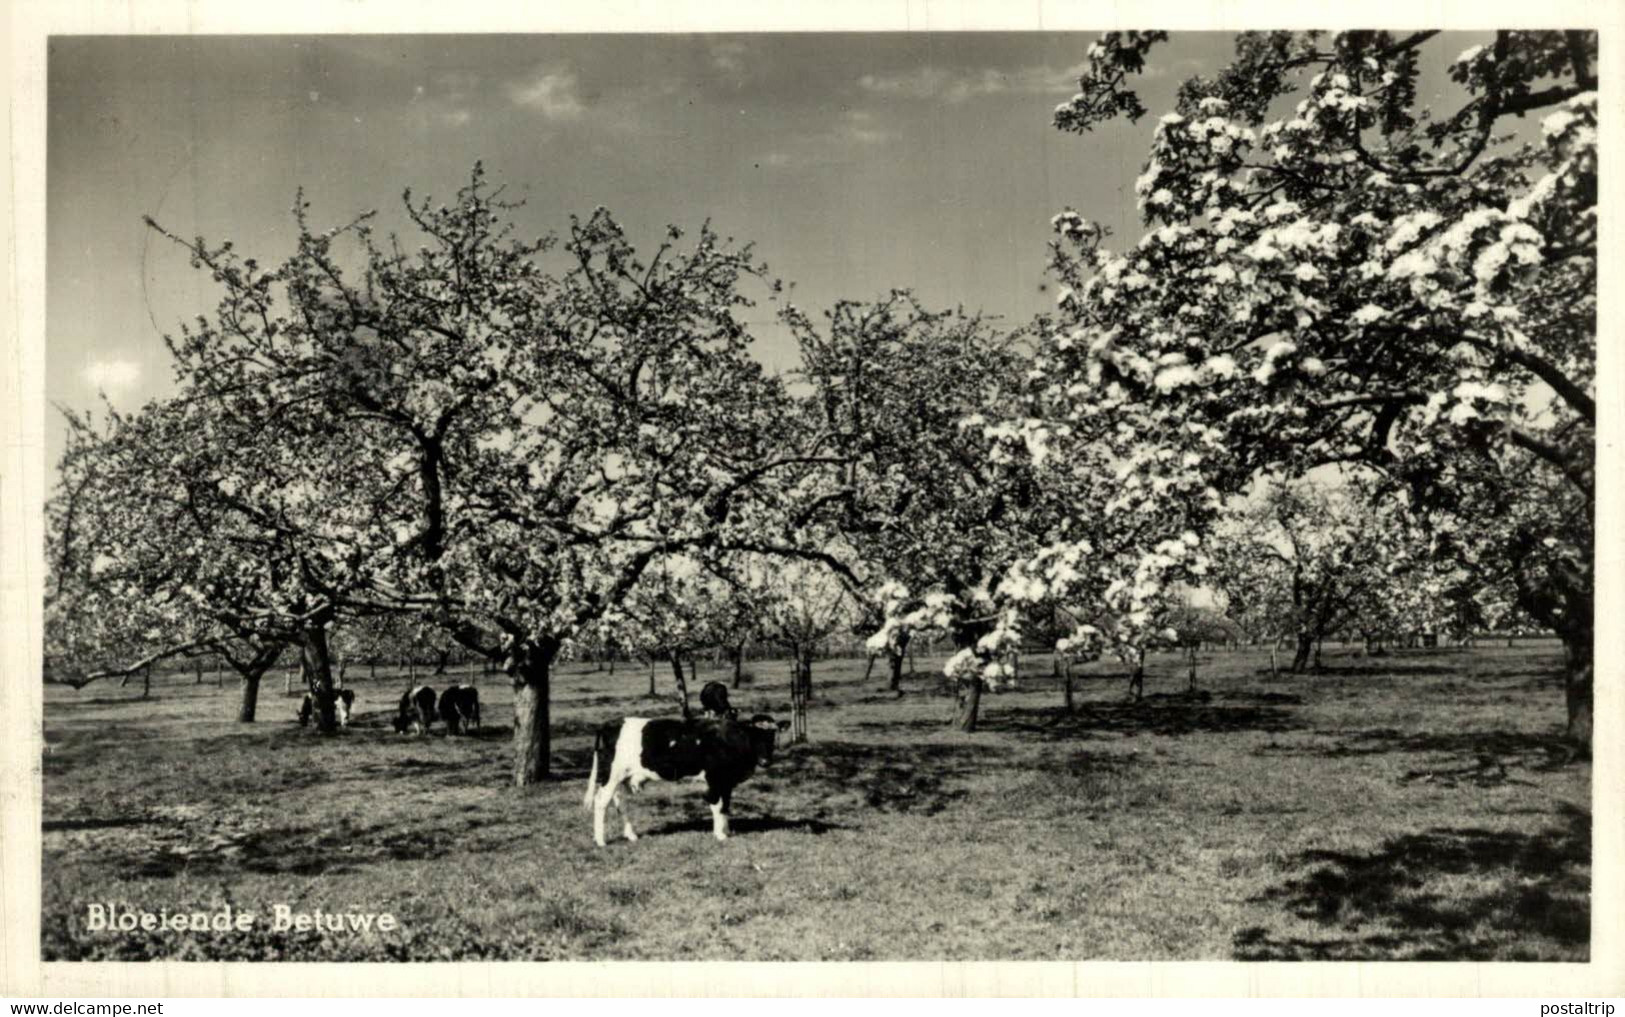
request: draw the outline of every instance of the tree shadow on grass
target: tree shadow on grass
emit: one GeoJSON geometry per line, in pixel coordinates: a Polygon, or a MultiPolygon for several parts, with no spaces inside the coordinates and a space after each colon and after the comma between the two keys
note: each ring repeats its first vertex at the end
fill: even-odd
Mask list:
{"type": "Polygon", "coordinates": [[[1254,731],[1283,732],[1300,727],[1294,712],[1274,703],[1234,705],[1169,697],[1160,699],[1118,703],[1083,702],[1072,714],[1055,708],[1001,711],[989,715],[979,727],[988,731],[1008,731],[1022,736],[1048,740],[1069,740],[1113,734],[1128,736],[1147,733],[1167,736],[1254,731]]]}
{"type": "Polygon", "coordinates": [[[330,830],[298,825],[213,837],[200,833],[186,843],[167,845],[144,851],[112,850],[110,859],[125,877],[164,878],[225,875],[236,872],[289,876],[317,876],[345,874],[365,865],[434,860],[469,850],[462,831],[443,826],[360,829],[341,827],[330,830]]]}
{"type": "Polygon", "coordinates": [[[131,817],[97,818],[70,820],[43,820],[42,825],[42,832],[58,832],[126,828],[146,825],[153,821],[148,817],[140,816],[131,817]]]}
{"type": "MultiPolygon", "coordinates": [[[[138,690],[129,695],[106,695],[87,698],[67,698],[53,699],[44,705],[46,713],[101,706],[138,704],[144,701],[138,690]]],[[[157,700],[157,696],[148,696],[145,701],[150,703],[157,700]]]]}
{"type": "MultiPolygon", "coordinates": [[[[1462,668],[1430,663],[1412,663],[1391,657],[1368,658],[1363,664],[1325,664],[1311,667],[1305,672],[1290,676],[1310,683],[1317,678],[1347,678],[1396,679],[1437,676],[1461,676],[1462,668]]],[[[1284,667],[1281,673],[1288,673],[1284,667]]]]}
{"type": "MultiPolygon", "coordinates": [[[[769,816],[730,817],[730,834],[735,835],[748,835],[779,831],[801,832],[819,836],[835,830],[848,830],[852,827],[815,818],[792,819],[769,816]]],[[[640,832],[639,837],[712,831],[712,820],[708,814],[688,819],[671,821],[640,832]]]]}
{"type": "Polygon", "coordinates": [[[1253,900],[1275,905],[1325,931],[1323,935],[1279,938],[1262,925],[1241,930],[1232,940],[1235,957],[1247,960],[1322,960],[1389,959],[1443,960],[1536,959],[1539,948],[1571,960],[1585,960],[1589,954],[1591,816],[1578,808],[1563,805],[1560,824],[1534,834],[1473,828],[1441,828],[1390,839],[1369,854],[1315,850],[1301,854],[1289,864],[1313,867],[1253,900]]]}
{"type": "Polygon", "coordinates": [[[859,804],[867,811],[935,815],[969,796],[968,784],[981,777],[1007,770],[1011,749],[992,745],[818,741],[787,753],[774,763],[767,776],[800,799],[810,802],[815,819],[832,810],[845,811],[859,804]]]}
{"type": "Polygon", "coordinates": [[[1333,745],[1290,746],[1266,745],[1254,751],[1258,754],[1339,758],[1401,753],[1444,756],[1441,767],[1473,763],[1489,768],[1494,763],[1542,772],[1561,770],[1580,762],[1575,749],[1560,733],[1552,732],[1486,731],[1402,732],[1391,727],[1355,731],[1323,731],[1319,733],[1338,738],[1333,745]]]}

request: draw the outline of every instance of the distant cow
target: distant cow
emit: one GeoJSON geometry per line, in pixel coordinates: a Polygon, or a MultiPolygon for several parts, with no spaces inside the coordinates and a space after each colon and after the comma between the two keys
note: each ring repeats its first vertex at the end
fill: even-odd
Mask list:
{"type": "MultiPolygon", "coordinates": [[[[340,689],[335,692],[335,709],[340,727],[347,728],[352,714],[355,695],[352,689],[340,689]]],[[[298,711],[298,722],[302,727],[308,724],[315,712],[315,700],[310,692],[306,691],[298,711]]]]}
{"type": "Polygon", "coordinates": [[[401,697],[397,714],[393,722],[394,728],[399,734],[414,731],[419,734],[427,734],[435,716],[436,695],[433,689],[426,686],[417,686],[407,690],[401,697]]]}
{"type": "Polygon", "coordinates": [[[726,717],[737,719],[739,711],[729,706],[728,687],[720,682],[712,681],[704,686],[699,696],[702,710],[706,713],[716,717],[726,717]]]}
{"type": "Polygon", "coordinates": [[[732,790],[760,766],[770,765],[778,732],[788,728],[790,724],[760,713],[747,722],[731,718],[659,719],[629,718],[603,726],[597,734],[583,805],[593,811],[594,843],[605,847],[605,819],[608,806],[613,801],[623,820],[623,834],[629,842],[637,839],[619,788],[624,781],[633,794],[647,781],[699,777],[706,782],[705,800],[711,807],[714,835],[719,841],[727,839],[732,790]],[[601,757],[607,762],[607,778],[600,787],[599,779],[601,757]]]}
{"type": "Polygon", "coordinates": [[[446,727],[448,734],[466,733],[480,728],[480,709],[477,689],[471,686],[454,686],[445,690],[439,700],[439,714],[446,727]]]}

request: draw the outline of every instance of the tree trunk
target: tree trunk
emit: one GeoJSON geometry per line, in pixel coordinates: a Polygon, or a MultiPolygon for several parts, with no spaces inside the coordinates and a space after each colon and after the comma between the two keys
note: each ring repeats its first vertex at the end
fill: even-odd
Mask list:
{"type": "Polygon", "coordinates": [[[867,662],[863,680],[866,684],[870,680],[875,663],[877,659],[877,654],[870,652],[867,656],[867,662]]]}
{"type": "MultiPolygon", "coordinates": [[[[894,647],[888,648],[888,660],[890,667],[890,675],[889,688],[893,691],[900,691],[901,679],[903,671],[904,653],[909,652],[912,642],[912,635],[905,630],[897,633],[894,647]]],[[[914,670],[911,657],[910,674],[914,670]]]]}
{"type": "Polygon", "coordinates": [[[143,682],[141,699],[149,698],[151,685],[151,673],[152,665],[149,664],[142,669],[143,682]]]}
{"type": "Polygon", "coordinates": [[[1137,650],[1135,662],[1130,682],[1130,691],[1131,697],[1136,703],[1143,699],[1145,660],[1146,650],[1142,647],[1137,650]]]}
{"type": "Polygon", "coordinates": [[[1585,757],[1590,757],[1592,749],[1593,705],[1593,649],[1590,631],[1586,631],[1565,638],[1565,698],[1567,709],[1567,737],[1585,757]]]}
{"type": "Polygon", "coordinates": [[[1323,638],[1318,638],[1315,643],[1314,658],[1314,667],[1319,671],[1322,667],[1322,660],[1323,638]]]}
{"type": "MultiPolygon", "coordinates": [[[[983,672],[989,661],[978,652],[975,661],[974,673],[968,678],[957,678],[957,702],[952,727],[967,733],[975,732],[979,719],[979,710],[984,685],[983,672]]],[[[993,627],[991,620],[956,621],[951,630],[953,647],[957,651],[976,648],[982,638],[992,631],[993,627]]]]}
{"type": "Polygon", "coordinates": [[[331,735],[339,730],[336,708],[337,696],[331,664],[330,650],[325,627],[317,624],[304,629],[301,647],[301,669],[305,675],[315,706],[316,728],[318,733],[331,735]]]}
{"type": "Polygon", "coordinates": [[[1272,678],[1278,678],[1278,640],[1271,643],[1270,650],[1270,672],[1272,678]]]}
{"type": "Polygon", "coordinates": [[[241,723],[252,723],[256,720],[257,698],[263,671],[251,671],[243,674],[240,704],[237,719],[241,723]]]}
{"type": "Polygon", "coordinates": [[[791,688],[791,744],[802,744],[808,740],[807,725],[807,689],[810,682],[810,664],[804,666],[800,655],[795,653],[792,657],[791,688]]]}
{"type": "Polygon", "coordinates": [[[245,667],[239,669],[242,679],[241,696],[237,720],[241,723],[251,723],[255,721],[258,694],[262,678],[275,664],[282,651],[282,647],[274,647],[262,651],[252,658],[245,667]]]}
{"type": "Polygon", "coordinates": [[[1188,653],[1188,685],[1189,691],[1195,692],[1197,688],[1197,647],[1193,644],[1187,647],[1188,653]]]}
{"type": "Polygon", "coordinates": [[[557,647],[531,646],[515,652],[515,661],[512,671],[515,691],[514,710],[514,745],[513,782],[516,787],[527,787],[546,779],[550,773],[550,666],[557,647]]]}
{"type": "Polygon", "coordinates": [[[1298,633],[1297,642],[1293,663],[1291,669],[1292,673],[1299,674],[1305,673],[1308,669],[1314,641],[1312,636],[1306,633],[1298,633]]]}
{"type": "Polygon", "coordinates": [[[1071,714],[1075,710],[1073,677],[1070,660],[1064,665],[1063,672],[1064,707],[1067,713],[1071,714]]]}
{"type": "Polygon", "coordinates": [[[979,719],[979,708],[982,692],[983,681],[979,674],[966,681],[962,681],[958,694],[957,706],[954,721],[954,727],[963,732],[971,733],[976,730],[979,719]]]}
{"type": "Polygon", "coordinates": [[[688,694],[688,683],[684,673],[680,654],[673,650],[670,654],[670,660],[676,684],[678,702],[681,708],[683,717],[687,720],[691,715],[688,694]]]}
{"type": "Polygon", "coordinates": [[[736,690],[740,688],[743,670],[744,644],[740,643],[731,648],[733,672],[732,677],[732,687],[736,690]]]}
{"type": "Polygon", "coordinates": [[[659,698],[656,680],[656,668],[655,659],[651,654],[649,665],[649,690],[648,694],[650,698],[659,698]]]}

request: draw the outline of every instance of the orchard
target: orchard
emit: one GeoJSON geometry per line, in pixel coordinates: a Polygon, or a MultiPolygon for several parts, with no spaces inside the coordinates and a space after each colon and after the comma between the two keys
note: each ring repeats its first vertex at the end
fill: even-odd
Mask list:
{"type": "MultiPolygon", "coordinates": [[[[646,908],[654,878],[610,873],[574,811],[600,724],[627,716],[701,718],[699,687],[720,680],[738,703],[791,720],[775,767],[744,786],[727,873],[758,888],[765,911],[716,954],[737,960],[843,956],[820,929],[849,927],[871,957],[1584,958],[1590,940],[1559,914],[1584,898],[1594,674],[1598,49],[1596,33],[1504,31],[1458,54],[1438,32],[1241,33],[1227,65],[1180,82],[1171,109],[1148,109],[1138,83],[1176,70],[1162,32],[1108,32],[1085,47],[1076,94],[1049,114],[1066,143],[1089,146],[1115,121],[1146,122],[1137,237],[1116,236],[1086,208],[1058,210],[1047,238],[1053,309],[1018,323],[894,288],[805,307],[749,245],[695,220],[647,236],[598,206],[532,237],[512,188],[476,163],[452,195],[401,194],[393,231],[373,211],[319,223],[301,191],[284,257],[144,222],[164,271],[191,271],[214,301],[165,337],[175,390],[134,409],[64,410],[67,441],[47,508],[46,737],[65,747],[46,770],[47,825],[124,754],[119,733],[165,724],[153,783],[126,793],[150,816],[191,787],[227,793],[260,772],[326,840],[310,865],[321,876],[356,823],[369,855],[498,872],[508,888],[544,879],[532,853],[568,870],[574,887],[523,901],[522,936],[489,904],[471,918],[419,898],[413,945],[289,946],[300,957],[674,957],[671,921],[595,923],[597,885],[619,906],[646,908]],[[1380,880],[1410,863],[1456,873],[1472,858],[1467,921],[1350,889],[1332,907],[1345,929],[1314,940],[1315,880],[1380,880]],[[478,685],[486,721],[467,737],[403,740],[388,729],[404,687],[478,685]],[[1522,802],[1562,812],[1558,828],[1513,830],[1499,855],[1457,818],[1522,802]],[[766,864],[810,880],[848,872],[853,896],[812,894],[806,919],[758,874],[766,864]],[[962,914],[977,934],[881,918],[894,888],[926,885],[927,910],[962,914]],[[307,730],[263,680],[279,665],[297,671],[317,722],[307,730]],[[1442,63],[1463,101],[1438,109],[1417,88],[1426,61],[1442,63]],[[158,700],[93,700],[87,691],[158,674],[158,700]],[[1334,878],[1315,868],[1321,838],[1363,838],[1334,878]],[[218,768],[200,773],[168,740],[179,722],[218,768]],[[507,848],[496,870],[462,857],[483,829],[507,848]],[[757,348],[769,333],[793,344],[795,365],[770,370],[757,348]],[[363,780],[382,812],[358,813],[337,784],[363,780]],[[413,767],[445,780],[412,811],[413,767]],[[1172,917],[1155,919],[1136,878],[1159,884],[1172,917]],[[1509,903],[1545,859],[1559,876],[1509,903]],[[1108,915],[1134,914],[1135,933],[1110,932],[1108,915]],[[1538,914],[1529,939],[1504,914],[1538,914]],[[1381,829],[1355,834],[1368,801],[1381,829]],[[205,665],[235,684],[210,690],[205,665]]],[[[704,852],[675,793],[637,853],[703,881],[704,852]]],[[[204,864],[260,895],[287,844],[221,823],[230,851],[204,864]]],[[[104,943],[49,925],[49,952],[104,957],[104,943]]],[[[95,859],[63,848],[62,872],[96,881],[95,859]]],[[[177,871],[172,859],[121,879],[120,893],[177,871]]],[[[246,940],[200,956],[246,956],[263,946],[246,940]]]]}

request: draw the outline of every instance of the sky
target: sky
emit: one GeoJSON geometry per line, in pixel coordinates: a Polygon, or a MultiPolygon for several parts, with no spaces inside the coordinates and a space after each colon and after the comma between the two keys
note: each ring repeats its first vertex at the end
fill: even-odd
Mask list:
{"type": "MultiPolygon", "coordinates": [[[[406,230],[400,192],[449,199],[476,161],[527,206],[515,214],[523,236],[559,231],[600,204],[610,209],[640,246],[653,245],[668,222],[691,230],[708,218],[719,233],[752,243],[798,306],[812,310],[909,287],[930,307],[965,306],[1021,323],[1053,303],[1044,269],[1050,217],[1067,206],[1114,229],[1125,244],[1140,236],[1133,191],[1155,123],[1183,78],[1220,67],[1234,48],[1231,34],[1175,33],[1138,85],[1151,116],[1112,124],[1081,137],[1054,130],[1050,112],[1071,95],[1092,33],[845,33],[841,34],[52,37],[47,55],[47,401],[72,409],[95,407],[101,393],[125,410],[174,388],[163,334],[214,306],[219,295],[177,247],[142,226],[147,214],[178,235],[232,240],[241,254],[272,265],[291,253],[295,232],[289,211],[301,186],[319,229],[377,208],[381,231],[406,230]]],[[[758,356],[774,369],[790,370],[796,354],[765,299],[749,316],[758,356]]],[[[61,454],[62,425],[47,420],[47,464],[61,454]]]]}

